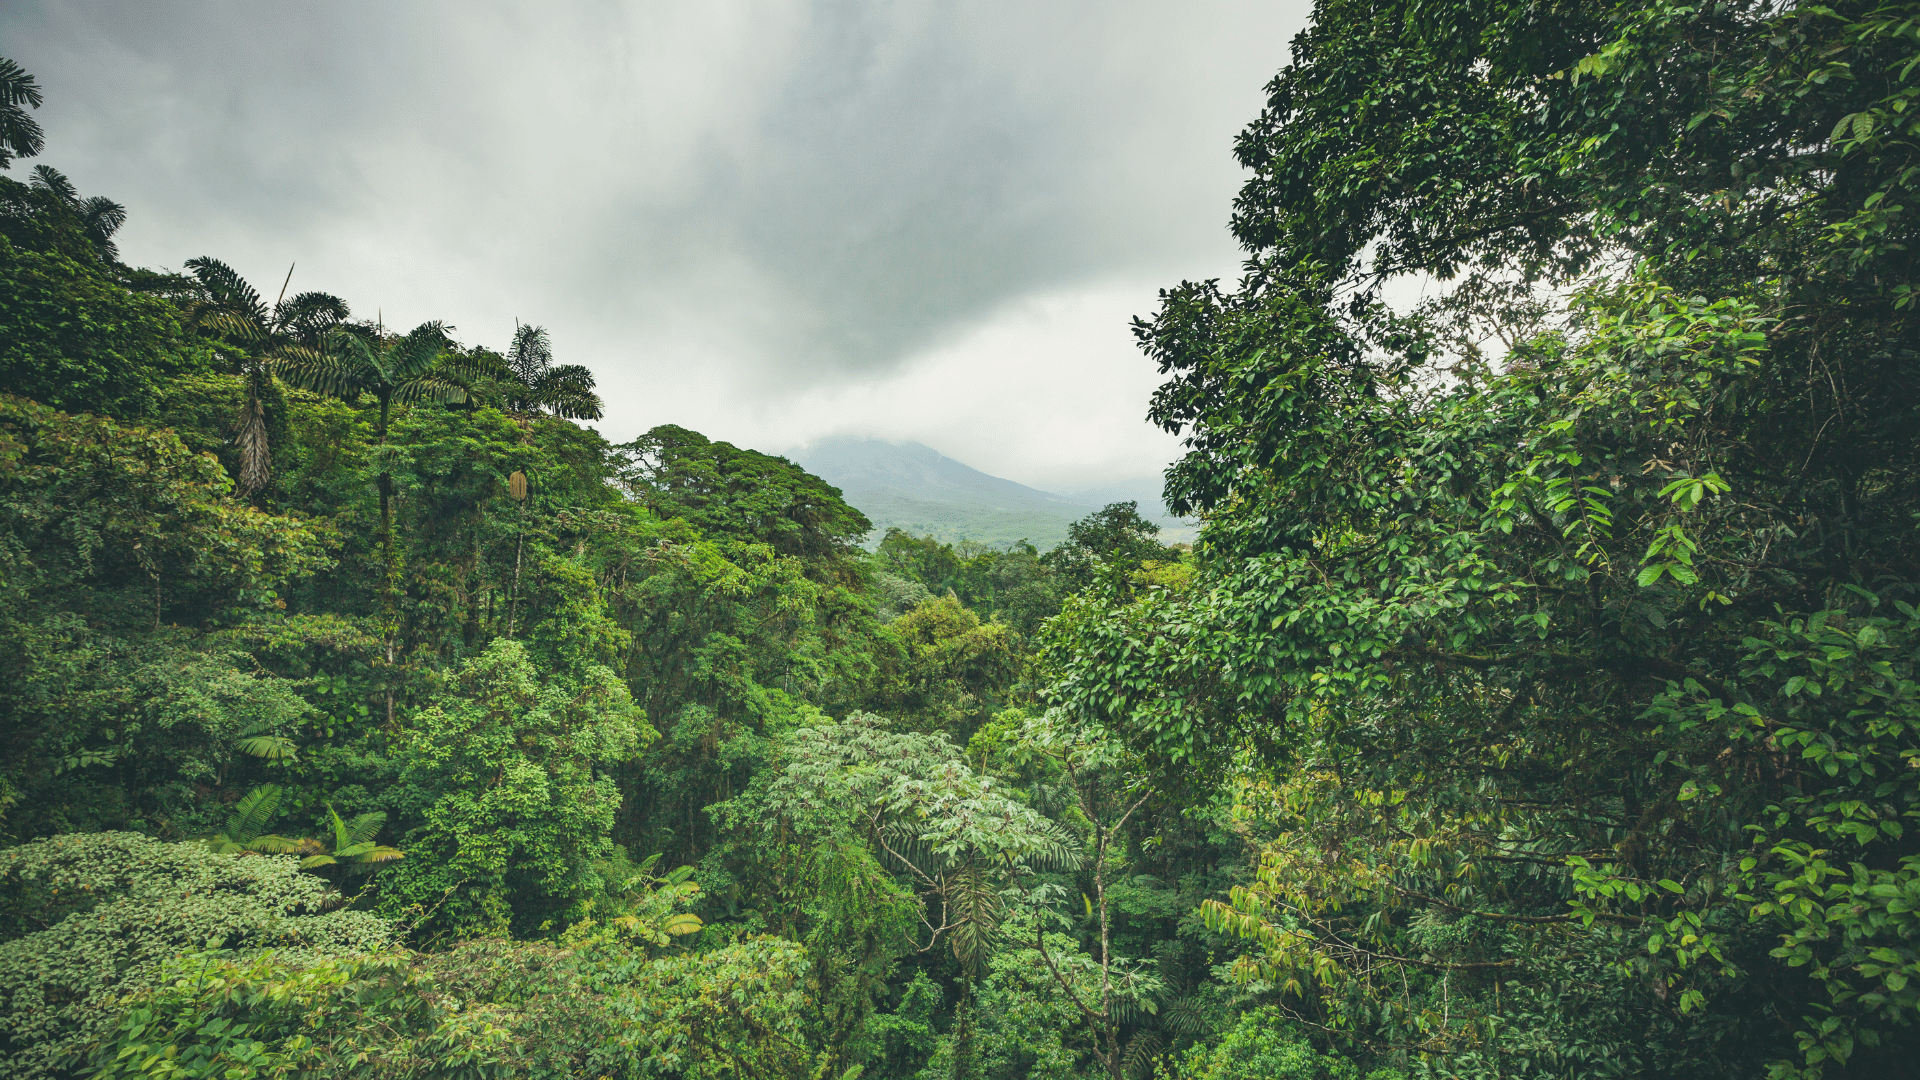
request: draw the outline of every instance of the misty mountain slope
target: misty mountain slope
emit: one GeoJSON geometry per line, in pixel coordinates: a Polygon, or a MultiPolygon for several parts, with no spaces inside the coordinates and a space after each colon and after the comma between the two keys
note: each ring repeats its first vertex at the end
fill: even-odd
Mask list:
{"type": "Polygon", "coordinates": [[[877,542],[890,527],[951,542],[966,539],[1002,546],[1025,538],[1043,551],[1065,540],[1068,525],[1110,501],[1139,498],[1143,513],[1173,527],[1162,538],[1169,540],[1189,539],[1191,530],[1165,518],[1157,497],[1141,498],[1136,491],[1157,494],[1156,480],[1089,488],[1081,498],[1064,497],[981,472],[919,443],[894,443],[879,439],[841,436],[824,439],[784,455],[841,490],[847,502],[861,510],[876,526],[869,543],[877,542]],[[1125,492],[1112,499],[1099,498],[1109,492],[1125,492]]]}

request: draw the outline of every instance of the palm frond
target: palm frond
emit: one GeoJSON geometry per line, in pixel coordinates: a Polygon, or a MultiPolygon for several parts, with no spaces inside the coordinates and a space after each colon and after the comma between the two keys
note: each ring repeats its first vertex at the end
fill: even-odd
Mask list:
{"type": "Polygon", "coordinates": [[[109,262],[118,262],[118,248],[111,238],[126,223],[127,211],[123,205],[103,196],[95,196],[86,199],[80,207],[86,235],[95,244],[103,258],[109,262]]]}
{"type": "Polygon", "coordinates": [[[123,227],[127,218],[126,206],[104,196],[95,196],[86,199],[82,205],[82,213],[90,234],[96,234],[102,238],[109,237],[123,227]]]}
{"type": "Polygon", "coordinates": [[[541,327],[522,325],[517,328],[513,343],[505,359],[509,368],[520,381],[529,388],[535,387],[552,364],[552,349],[547,331],[541,327]]]}
{"type": "Polygon", "coordinates": [[[265,329],[256,321],[242,313],[222,308],[210,307],[199,313],[195,321],[199,325],[241,343],[250,345],[264,341],[267,337],[265,329]]]}
{"type": "Polygon", "coordinates": [[[295,346],[280,349],[272,363],[273,373],[295,387],[345,399],[351,398],[364,389],[367,383],[369,358],[364,355],[365,347],[357,339],[347,335],[336,335],[328,338],[325,348],[317,349],[295,346]]]}
{"type": "Polygon", "coordinates": [[[44,131],[27,113],[25,107],[39,108],[43,100],[41,91],[33,77],[12,60],[0,58],[0,168],[8,167],[14,157],[33,157],[44,149],[44,131]]]}
{"type": "Polygon", "coordinates": [[[431,320],[418,326],[385,350],[387,355],[383,365],[394,382],[399,383],[420,376],[435,368],[452,344],[443,323],[431,320]]]}
{"type": "Polygon", "coordinates": [[[345,823],[346,834],[353,843],[364,843],[371,842],[383,827],[387,819],[387,814],[381,810],[359,815],[345,823]]]}
{"type": "Polygon", "coordinates": [[[533,386],[536,403],[557,416],[568,419],[598,420],[603,416],[602,401],[595,392],[596,381],[590,370],[580,365],[558,365],[545,372],[533,386]]]}
{"type": "Polygon", "coordinates": [[[1179,1035],[1196,1036],[1207,1034],[1213,1028],[1198,999],[1190,994],[1181,994],[1173,997],[1166,1002],[1161,1013],[1161,1023],[1169,1030],[1179,1035]]]}
{"type": "Polygon", "coordinates": [[[297,757],[297,746],[290,738],[271,735],[254,735],[242,737],[236,741],[235,748],[247,755],[272,761],[291,761],[297,757]]]}
{"type": "Polygon", "coordinates": [[[329,830],[332,835],[332,853],[338,857],[346,857],[347,850],[353,843],[345,824],[330,804],[327,808],[329,830]]]}
{"type": "Polygon", "coordinates": [[[952,947],[955,958],[969,969],[974,969],[984,960],[998,936],[1003,912],[1001,897],[978,865],[970,865],[955,873],[948,881],[946,891],[948,918],[954,923],[952,947]]]}
{"type": "Polygon", "coordinates": [[[1129,1041],[1123,1056],[1122,1067],[1127,1075],[1145,1080],[1153,1075],[1155,1059],[1164,1047],[1164,1041],[1158,1033],[1151,1030],[1143,1030],[1135,1033],[1129,1041]]]}
{"type": "Polygon", "coordinates": [[[675,936],[683,936],[698,932],[703,928],[704,923],[699,916],[689,913],[679,913],[667,917],[661,925],[661,929],[667,934],[675,936]]]}
{"type": "Polygon", "coordinates": [[[236,803],[226,829],[227,836],[242,841],[253,838],[262,834],[278,810],[282,795],[281,788],[271,783],[254,788],[236,803]]]}
{"type": "Polygon", "coordinates": [[[268,854],[297,854],[302,848],[299,840],[269,834],[253,837],[245,842],[244,847],[249,851],[268,854]]]}
{"type": "Polygon", "coordinates": [[[358,861],[362,863],[375,864],[398,860],[404,857],[404,851],[390,846],[374,846],[358,857],[358,861]]]}
{"type": "Polygon", "coordinates": [[[316,345],[330,332],[350,318],[350,308],[342,298],[322,292],[306,291],[295,295],[276,304],[272,312],[271,322],[273,329],[305,344],[316,345]]]}
{"type": "Polygon", "coordinates": [[[203,301],[197,305],[193,314],[195,323],[207,324],[207,316],[214,312],[228,314],[260,325],[266,322],[267,312],[257,292],[235,271],[225,263],[210,257],[200,257],[187,260],[184,266],[205,293],[203,301]]]}
{"type": "Polygon", "coordinates": [[[250,397],[244,406],[237,428],[235,441],[240,453],[241,465],[237,488],[243,496],[251,495],[265,488],[270,477],[271,458],[263,406],[257,397],[250,397]]]}
{"type": "Polygon", "coordinates": [[[455,404],[467,401],[468,389],[439,375],[427,375],[415,378],[403,383],[396,389],[393,400],[398,403],[411,404],[422,403],[455,404]]]}
{"type": "Polygon", "coordinates": [[[507,369],[503,359],[489,350],[477,349],[468,352],[448,352],[440,360],[438,371],[450,379],[464,384],[484,378],[511,378],[511,372],[507,369]]]}
{"type": "Polygon", "coordinates": [[[77,209],[80,203],[77,187],[63,174],[47,164],[39,164],[34,167],[30,185],[33,189],[50,193],[62,202],[77,209]]]}
{"type": "MultiPolygon", "coordinates": [[[[18,107],[24,105],[37,109],[44,103],[42,93],[34,78],[11,59],[0,58],[0,105],[18,107]]],[[[20,156],[32,156],[23,152],[20,156]]]]}

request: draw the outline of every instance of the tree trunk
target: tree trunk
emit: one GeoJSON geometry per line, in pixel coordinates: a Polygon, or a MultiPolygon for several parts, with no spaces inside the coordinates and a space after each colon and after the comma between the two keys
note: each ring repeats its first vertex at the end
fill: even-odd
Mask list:
{"type": "Polygon", "coordinates": [[[248,396],[243,405],[236,429],[235,440],[240,460],[238,487],[241,495],[250,497],[265,488],[269,480],[271,456],[268,444],[268,433],[258,384],[260,376],[256,375],[248,379],[248,396]]]}
{"type": "Polygon", "coordinates": [[[516,555],[510,595],[509,616],[506,635],[509,639],[513,638],[517,613],[517,591],[520,578],[524,543],[524,528],[525,502],[521,503],[520,526],[516,543],[516,555]]]}

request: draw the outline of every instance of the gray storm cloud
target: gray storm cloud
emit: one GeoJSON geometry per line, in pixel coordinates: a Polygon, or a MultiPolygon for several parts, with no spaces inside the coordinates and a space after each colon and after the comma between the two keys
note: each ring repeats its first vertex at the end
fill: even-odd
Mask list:
{"type": "Polygon", "coordinates": [[[443,317],[468,341],[502,344],[516,317],[550,326],[563,360],[593,366],[613,407],[605,429],[617,438],[669,419],[771,449],[834,431],[943,432],[943,451],[1030,482],[1150,471],[1176,450],[1141,421],[1152,375],[1125,342],[1125,319],[1151,310],[1154,287],[1235,272],[1237,256],[1224,225],[1239,175],[1229,151],[1306,14],[1305,5],[1236,3],[664,3],[493,6],[469,3],[16,3],[0,9],[0,53],[18,59],[46,88],[47,160],[94,193],[128,204],[123,256],[158,267],[216,254],[264,285],[297,259],[296,287],[329,289],[394,326],[443,317]],[[1001,380],[1037,372],[1047,387],[1100,386],[1100,393],[992,396],[938,392],[986,366],[1001,380]],[[1103,325],[1108,304],[1113,328],[1084,348],[1034,313],[1070,312],[1073,327],[1103,325]],[[1116,402],[1115,384],[1142,388],[1133,407],[1116,402]]]}

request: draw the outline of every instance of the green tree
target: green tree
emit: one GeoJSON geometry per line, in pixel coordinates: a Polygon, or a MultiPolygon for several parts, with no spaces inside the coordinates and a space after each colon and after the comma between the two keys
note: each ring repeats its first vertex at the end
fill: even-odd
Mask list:
{"type": "Polygon", "coordinates": [[[195,843],[168,844],[127,832],[59,836],[0,851],[0,915],[7,929],[0,950],[0,1050],[9,1075],[29,1079],[68,1075],[74,1058],[117,1024],[114,998],[151,983],[166,962],[191,950],[224,949],[237,953],[274,948],[315,958],[381,948],[393,938],[389,923],[364,912],[333,910],[340,900],[323,880],[299,872],[294,859],[282,857],[232,858],[195,843]]]}
{"type": "Polygon", "coordinates": [[[622,683],[604,668],[590,669],[579,683],[541,679],[520,642],[502,639],[457,669],[445,694],[408,721],[394,739],[402,789],[394,799],[407,828],[403,842],[409,857],[380,877],[382,910],[397,914],[416,904],[432,912],[421,933],[468,936],[534,931],[575,898],[591,891],[597,881],[593,864],[612,852],[611,830],[621,797],[603,770],[629,758],[651,734],[622,683]]]}
{"type": "MultiPolygon", "coordinates": [[[[353,402],[363,394],[374,399],[378,409],[375,420],[375,453],[384,455],[392,406],[422,403],[451,404],[466,401],[468,392],[459,380],[464,370],[442,323],[425,322],[401,338],[368,340],[367,334],[334,330],[319,349],[288,352],[276,367],[277,373],[291,384],[353,402]]],[[[384,564],[392,577],[392,513],[393,477],[390,469],[382,467],[376,478],[380,501],[380,542],[384,564]]]]}
{"type": "Polygon", "coordinates": [[[843,574],[857,543],[873,528],[863,514],[843,501],[840,491],[785,459],[712,441],[697,432],[674,425],[660,425],[639,439],[615,447],[618,483],[664,519],[683,518],[708,537],[769,544],[780,554],[804,558],[813,566],[843,574]]]}
{"type": "Polygon", "coordinates": [[[949,952],[964,973],[961,1023],[972,1007],[972,988],[1005,936],[1008,920],[1035,890],[1039,871],[1074,867],[1077,855],[1068,832],[966,767],[957,748],[946,736],[890,732],[878,715],[855,713],[842,722],[801,728],[782,742],[783,765],[746,795],[714,810],[732,828],[745,828],[753,843],[779,845],[783,834],[798,837],[803,872],[797,877],[817,898],[806,905],[813,923],[804,930],[818,971],[841,973],[836,985],[820,984],[821,1037],[835,1072],[859,1064],[874,997],[895,962],[910,950],[949,952]],[[902,900],[911,897],[916,917],[901,918],[902,900]]]}
{"type": "Polygon", "coordinates": [[[0,378],[7,391],[70,412],[92,412],[135,421],[153,418],[164,405],[165,390],[183,378],[208,371],[213,365],[207,347],[193,340],[178,311],[162,299],[129,293],[90,252],[70,209],[50,203],[46,195],[0,177],[0,201],[20,208],[22,216],[0,213],[0,378]]]}
{"type": "Polygon", "coordinates": [[[595,380],[588,368],[580,365],[555,365],[548,333],[543,327],[519,325],[508,353],[502,360],[506,394],[505,409],[511,415],[527,418],[544,414],[566,419],[598,420],[603,416],[603,405],[595,390],[595,380]]]}
{"type": "Polygon", "coordinates": [[[237,478],[242,495],[253,495],[266,487],[272,464],[265,401],[273,392],[273,374],[283,366],[308,371],[324,365],[324,348],[328,338],[351,314],[346,302],[330,294],[308,291],[287,298],[283,293],[270,308],[230,266],[209,257],[189,259],[185,265],[199,286],[199,294],[190,308],[191,321],[218,334],[216,350],[243,379],[247,396],[233,428],[241,459],[237,478]]]}
{"type": "Polygon", "coordinates": [[[1148,561],[1165,560],[1168,556],[1167,549],[1157,541],[1160,526],[1139,516],[1137,501],[1108,504],[1100,510],[1070,524],[1066,541],[1042,557],[1043,562],[1060,576],[1067,591],[1083,590],[1098,580],[1125,585],[1130,575],[1148,561]]]}
{"type": "MultiPolygon", "coordinates": [[[[1351,1061],[1317,1052],[1306,1038],[1284,1034],[1285,1018],[1269,1008],[1244,1015],[1238,1024],[1213,1046],[1194,1048],[1182,1063],[1180,1075],[1197,1080],[1361,1080],[1362,1073],[1351,1061]]],[[[1395,1069],[1379,1069],[1365,1073],[1365,1080],[1402,1080],[1404,1074],[1395,1069]]]]}
{"type": "Polygon", "coordinates": [[[57,828],[120,827],[139,817],[157,823],[180,814],[189,832],[204,828],[187,792],[224,790],[241,739],[286,737],[310,712],[305,700],[232,649],[198,635],[262,613],[279,610],[281,587],[328,565],[321,535],[308,523],[261,512],[231,498],[231,482],[214,459],[190,453],[174,435],[91,416],[72,416],[18,399],[0,399],[0,546],[7,570],[0,582],[0,686],[8,790],[25,800],[11,827],[28,836],[57,828]]]}
{"type": "Polygon", "coordinates": [[[81,198],[77,189],[65,175],[45,164],[35,165],[31,187],[50,195],[78,218],[83,233],[94,246],[103,262],[111,264],[118,262],[118,249],[111,238],[126,221],[125,206],[103,196],[81,198]]]}
{"type": "Polygon", "coordinates": [[[9,168],[14,158],[34,157],[44,148],[44,132],[23,106],[38,109],[43,102],[42,92],[34,78],[11,59],[0,58],[0,168],[9,168]]]}
{"type": "Polygon", "coordinates": [[[87,1062],[90,1077],[219,1080],[266,1076],[331,1077],[365,1072],[374,1061],[382,1074],[446,1079],[506,1075],[556,1080],[584,1076],[640,1080],[674,1077],[708,1080],[749,1076],[780,1080],[805,1080],[821,1074],[799,1031],[808,973],[805,958],[792,942],[758,938],[709,950],[656,957],[602,941],[563,946],[540,942],[476,941],[431,954],[393,951],[312,959],[293,954],[192,955],[165,967],[136,997],[87,1062]]]}
{"type": "Polygon", "coordinates": [[[1156,754],[1173,783],[1242,761],[1251,828],[1274,829],[1258,876],[1208,917],[1254,944],[1239,973],[1273,986],[1302,1020],[1359,1041],[1402,1041],[1456,1069],[1495,1071],[1535,1044],[1559,1047],[1561,1065],[1526,1057],[1535,1075],[1562,1068],[1696,1075],[1869,1075],[1901,1068],[1912,1049],[1915,924],[1903,901],[1920,869],[1906,817],[1920,807],[1916,774],[1894,764],[1919,751],[1905,657],[1920,554],[1913,541],[1917,329],[1911,309],[1911,198],[1913,24],[1905,8],[1361,3],[1323,2],[1236,151],[1251,173],[1233,213],[1249,266],[1239,284],[1183,283],[1136,332],[1166,376],[1151,415],[1191,448],[1167,478],[1171,510],[1208,514],[1189,586],[1095,601],[1100,614],[1061,625],[1062,701],[1156,754]],[[1445,296],[1398,310],[1385,303],[1386,282],[1425,274],[1445,296]]]}
{"type": "Polygon", "coordinates": [[[925,600],[888,624],[882,632],[899,650],[882,658],[870,697],[898,715],[903,722],[928,731],[944,731],[962,742],[1004,705],[1020,672],[1022,655],[1013,632],[1003,623],[985,622],[951,595],[925,600]]]}

